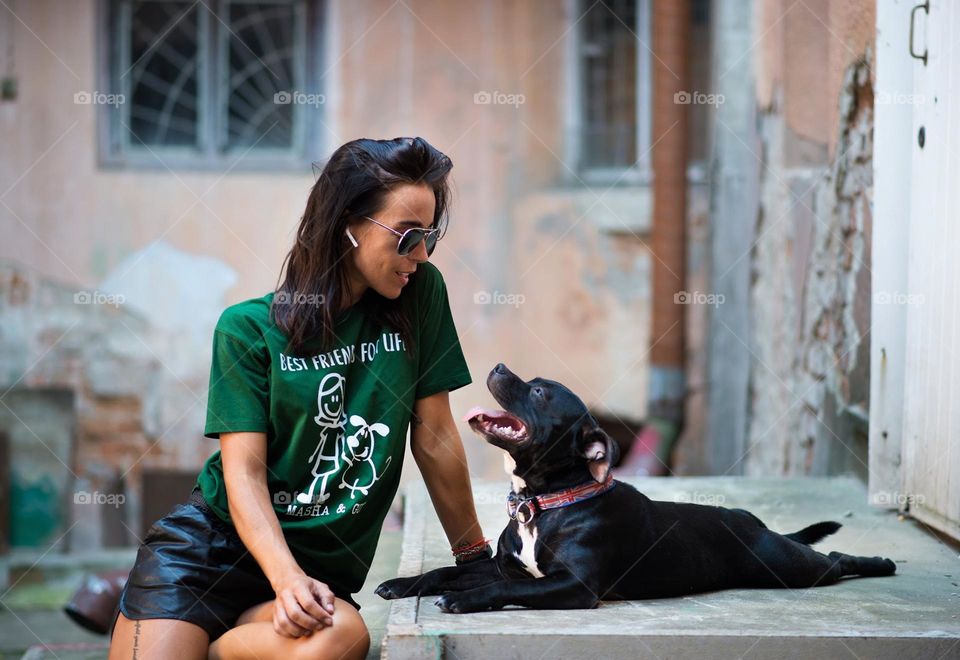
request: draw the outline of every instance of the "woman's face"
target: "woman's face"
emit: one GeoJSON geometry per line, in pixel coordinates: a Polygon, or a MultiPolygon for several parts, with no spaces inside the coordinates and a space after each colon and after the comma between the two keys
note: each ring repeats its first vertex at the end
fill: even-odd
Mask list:
{"type": "MultiPolygon", "coordinates": [[[[369,220],[361,219],[350,224],[350,230],[359,245],[348,253],[348,272],[351,290],[350,304],[357,301],[368,286],[384,297],[391,299],[397,298],[417,267],[428,259],[426,248],[422,241],[406,256],[398,255],[397,248],[400,237],[369,220]]],[[[435,198],[432,189],[424,184],[403,184],[388,193],[384,207],[370,218],[401,233],[412,227],[429,228],[434,220],[435,198]]]]}

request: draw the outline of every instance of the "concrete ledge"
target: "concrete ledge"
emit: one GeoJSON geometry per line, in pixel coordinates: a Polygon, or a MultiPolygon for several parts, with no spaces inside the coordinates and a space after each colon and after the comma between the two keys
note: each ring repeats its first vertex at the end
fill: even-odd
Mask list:
{"type": "MultiPolygon", "coordinates": [[[[737,477],[633,478],[626,480],[653,499],[701,503],[749,509],[775,531],[790,532],[820,520],[838,520],[845,527],[816,546],[822,553],[835,550],[858,555],[892,557],[898,564],[898,574],[887,578],[848,579],[834,585],[806,590],[769,589],[729,590],[673,599],[605,602],[595,610],[534,611],[519,608],[463,615],[444,614],[433,603],[435,597],[401,599],[392,602],[381,656],[393,660],[413,658],[597,658],[649,657],[672,658],[734,657],[767,658],[810,657],[933,658],[960,657],[960,556],[956,548],[940,542],[914,522],[868,505],[866,490],[855,478],[755,479],[737,477]]],[[[413,575],[452,563],[447,542],[422,482],[413,482],[406,487],[404,540],[399,575],[413,575]]],[[[486,536],[496,539],[507,521],[503,501],[509,485],[505,482],[473,484],[478,512],[486,536]]]]}

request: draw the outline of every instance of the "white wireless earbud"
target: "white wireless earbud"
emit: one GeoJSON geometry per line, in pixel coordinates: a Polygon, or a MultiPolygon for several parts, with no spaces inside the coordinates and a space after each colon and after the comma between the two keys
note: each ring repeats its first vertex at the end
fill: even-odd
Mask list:
{"type": "Polygon", "coordinates": [[[348,239],[354,247],[358,247],[359,245],[358,241],[356,239],[351,232],[349,228],[346,228],[345,232],[348,239]]]}

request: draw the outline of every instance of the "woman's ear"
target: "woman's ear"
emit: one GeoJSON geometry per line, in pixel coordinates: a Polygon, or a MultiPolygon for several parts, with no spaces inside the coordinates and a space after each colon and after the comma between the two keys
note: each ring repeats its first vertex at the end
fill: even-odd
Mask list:
{"type": "Polygon", "coordinates": [[[604,483],[607,479],[611,468],[619,458],[619,448],[612,438],[598,426],[587,426],[582,433],[580,442],[581,454],[587,461],[589,470],[594,480],[599,483],[604,483]]]}

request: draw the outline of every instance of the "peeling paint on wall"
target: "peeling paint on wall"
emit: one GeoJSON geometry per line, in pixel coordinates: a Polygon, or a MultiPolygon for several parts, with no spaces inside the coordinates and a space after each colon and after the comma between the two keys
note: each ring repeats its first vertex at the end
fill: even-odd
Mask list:
{"type": "Polygon", "coordinates": [[[747,474],[832,474],[846,471],[866,476],[866,446],[860,442],[858,428],[868,404],[869,380],[870,244],[872,173],[873,98],[869,52],[846,69],[840,96],[840,123],[837,154],[824,172],[808,167],[783,168],[785,143],[789,135],[775,101],[762,117],[765,157],[769,162],[761,188],[761,211],[756,230],[757,242],[752,255],[752,305],[754,357],[751,373],[747,474]]]}
{"type": "Polygon", "coordinates": [[[143,467],[196,469],[217,445],[202,437],[213,328],[226,304],[225,294],[236,275],[220,261],[179,251],[167,244],[155,244],[127,257],[101,285],[83,291],[51,280],[19,262],[0,262],[0,387],[9,391],[6,401],[16,413],[0,414],[0,423],[13,439],[15,490],[9,494],[16,508],[12,522],[37,520],[37,528],[15,533],[27,540],[48,536],[51,525],[57,537],[70,529],[69,546],[91,549],[109,541],[102,525],[120,516],[134,533],[139,533],[139,480],[143,467]],[[70,507],[71,495],[81,491],[113,493],[121,482],[126,496],[122,510],[93,511],[89,505],[70,507]],[[32,420],[23,413],[48,403],[51,391],[69,394],[63,415],[35,414],[32,420]],[[50,482],[56,487],[56,497],[47,493],[50,482]],[[51,450],[35,439],[42,436],[51,450]]]}

